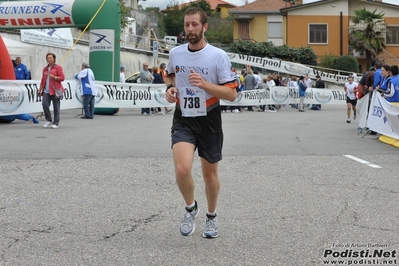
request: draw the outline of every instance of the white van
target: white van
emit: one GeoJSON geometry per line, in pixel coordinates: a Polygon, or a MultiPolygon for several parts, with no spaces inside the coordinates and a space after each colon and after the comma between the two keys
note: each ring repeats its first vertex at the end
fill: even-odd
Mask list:
{"type": "Polygon", "coordinates": [[[165,47],[163,47],[166,52],[169,52],[170,50],[178,45],[177,41],[177,37],[175,36],[165,36],[163,40],[163,46],[165,47]]]}

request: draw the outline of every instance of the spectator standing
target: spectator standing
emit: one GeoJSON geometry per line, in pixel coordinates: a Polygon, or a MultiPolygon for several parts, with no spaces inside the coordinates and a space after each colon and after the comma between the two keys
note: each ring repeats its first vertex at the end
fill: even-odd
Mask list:
{"type": "MultiPolygon", "coordinates": [[[[263,80],[266,85],[265,87],[267,88],[271,88],[275,86],[276,86],[275,82],[272,75],[269,75],[263,80]]],[[[259,110],[257,111],[264,112],[268,112],[275,111],[274,107],[268,105],[267,107],[267,111],[266,109],[265,111],[266,105],[261,105],[259,110]]]]}
{"type": "Polygon", "coordinates": [[[324,89],[325,87],[325,85],[323,81],[319,75],[316,76],[316,81],[315,88],[317,88],[324,89]]]}
{"type": "Polygon", "coordinates": [[[299,98],[299,102],[298,111],[300,112],[304,112],[304,100],[307,87],[306,88],[305,82],[305,78],[304,76],[300,76],[298,83],[299,98]]]}
{"type": "MultiPolygon", "coordinates": [[[[376,60],[375,63],[374,67],[375,71],[373,77],[373,84],[370,88],[369,86],[369,91],[371,92],[370,96],[369,107],[372,100],[373,95],[373,91],[377,89],[377,85],[378,87],[383,79],[381,67],[382,67],[382,63],[380,60],[376,60]]],[[[372,131],[371,131],[370,135],[376,135],[377,133],[378,132],[372,131]]]]}
{"type": "Polygon", "coordinates": [[[311,88],[312,86],[312,81],[307,74],[305,75],[304,76],[304,83],[306,87],[307,88],[311,88]]]}
{"type": "Polygon", "coordinates": [[[386,65],[383,65],[381,68],[381,73],[383,78],[380,83],[381,84],[377,86],[377,89],[381,90],[386,91],[391,80],[390,70],[390,66],[386,65]]]}
{"type": "Polygon", "coordinates": [[[97,94],[97,89],[96,87],[94,74],[90,67],[88,63],[82,63],[81,70],[76,76],[75,74],[75,79],[79,80],[81,83],[81,95],[83,99],[83,104],[84,116],[80,117],[83,119],[93,119],[94,117],[94,113],[95,97],[97,94]]]}
{"type": "MultiPolygon", "coordinates": [[[[294,89],[299,91],[298,85],[298,81],[296,76],[291,76],[290,80],[287,83],[287,85],[290,89],[291,91],[291,88],[295,88],[294,89]]],[[[291,104],[289,105],[293,108],[298,108],[298,104],[291,104]]]]}
{"type": "Polygon", "coordinates": [[[197,149],[201,160],[202,173],[205,184],[205,190],[207,202],[207,210],[203,237],[208,238],[218,237],[217,218],[216,210],[220,186],[218,175],[218,163],[222,158],[223,134],[219,99],[225,99],[231,101],[236,100],[236,80],[234,74],[230,69],[230,62],[227,55],[224,51],[209,44],[205,41],[204,35],[208,27],[206,12],[196,6],[188,9],[183,13],[184,27],[188,43],[177,47],[171,50],[167,67],[168,75],[166,79],[167,86],[166,99],[171,103],[176,103],[172,128],[172,149],[175,168],[176,182],[186,204],[185,213],[180,226],[180,233],[184,236],[191,235],[195,229],[195,219],[198,215],[199,209],[194,193],[194,181],[192,175],[192,170],[195,150],[197,149]],[[202,68],[214,70],[208,72],[194,71],[202,68]],[[188,66],[183,69],[176,66],[188,66]],[[196,95],[191,94],[194,90],[196,95]]]}
{"type": "Polygon", "coordinates": [[[382,62],[380,60],[376,60],[375,65],[375,72],[373,78],[373,86],[370,88],[368,89],[371,91],[377,89],[377,85],[378,87],[381,83],[383,79],[382,72],[381,67],[382,69],[382,62]]]}
{"type": "MultiPolygon", "coordinates": [[[[161,63],[159,67],[159,71],[158,72],[160,75],[162,79],[162,83],[166,83],[164,81],[166,75],[165,71],[166,67],[166,64],[165,63],[161,63]]],[[[165,111],[165,115],[166,114],[172,111],[172,109],[168,109],[167,107],[164,107],[165,111]]]]}
{"type": "MultiPolygon", "coordinates": [[[[236,92],[239,93],[241,92],[241,84],[240,75],[237,75],[236,72],[235,68],[232,67],[231,70],[234,74],[237,82],[236,92]]],[[[239,106],[235,105],[230,107],[231,108],[231,112],[238,113],[240,112],[240,110],[239,106]]]]}
{"type": "Polygon", "coordinates": [[[15,61],[14,62],[14,66],[15,76],[17,80],[29,80],[30,78],[30,73],[26,65],[21,63],[21,57],[16,57],[15,61]]]}
{"type": "Polygon", "coordinates": [[[277,72],[275,72],[275,74],[274,72],[272,76],[271,76],[273,81],[274,81],[275,86],[281,86],[280,75],[279,76],[277,72]]]}
{"type": "Polygon", "coordinates": [[[258,89],[259,88],[259,84],[262,83],[262,80],[257,71],[253,71],[253,75],[254,77],[256,82],[255,89],[258,89]]]}
{"type": "MultiPolygon", "coordinates": [[[[148,68],[148,63],[146,62],[143,63],[143,68],[140,72],[140,77],[141,83],[150,84],[153,82],[154,77],[151,73],[148,68]]],[[[141,108],[141,114],[144,115],[149,115],[151,114],[150,109],[151,108],[141,108]]]]}
{"type": "Polygon", "coordinates": [[[239,76],[240,82],[240,89],[238,90],[243,91],[245,90],[245,82],[244,82],[246,74],[247,74],[245,69],[242,69],[241,71],[241,75],[239,76]]]}
{"type": "Polygon", "coordinates": [[[388,102],[399,102],[399,73],[398,66],[396,65],[392,65],[390,69],[391,75],[392,76],[391,79],[390,86],[389,84],[388,88],[384,94],[384,96],[388,102]]]}
{"type": "MultiPolygon", "coordinates": [[[[316,78],[315,88],[322,89],[326,88],[325,87],[325,85],[323,81],[319,75],[317,75],[316,78]]],[[[310,109],[315,110],[320,110],[321,108],[321,104],[312,104],[312,108],[310,109]]]]}
{"type": "MultiPolygon", "coordinates": [[[[244,84],[246,92],[247,91],[251,90],[255,90],[255,87],[257,84],[255,77],[254,78],[252,69],[248,68],[247,71],[247,73],[244,79],[244,84]]],[[[254,111],[252,106],[248,106],[247,109],[249,111],[254,111]]]]}
{"type": "Polygon", "coordinates": [[[359,100],[369,93],[369,88],[373,86],[374,80],[374,76],[375,70],[373,65],[372,67],[370,67],[368,71],[364,72],[362,77],[359,82],[358,89],[358,98],[359,100]]]}
{"type": "Polygon", "coordinates": [[[60,104],[62,96],[60,97],[56,95],[56,90],[64,92],[63,86],[61,82],[64,81],[65,77],[62,67],[58,64],[56,64],[56,55],[52,53],[48,53],[46,56],[47,66],[44,67],[42,71],[42,76],[39,89],[39,93],[42,97],[42,101],[43,111],[45,115],[46,122],[42,127],[47,128],[52,124],[51,129],[59,129],[60,113],[60,104]],[[52,123],[52,118],[50,108],[51,101],[53,104],[54,120],[52,123]]]}
{"type": "Polygon", "coordinates": [[[183,44],[185,40],[185,37],[183,32],[180,32],[178,36],[177,37],[177,41],[179,44],[183,44]]]}
{"type": "Polygon", "coordinates": [[[125,73],[125,67],[121,66],[120,69],[120,83],[124,83],[126,82],[125,73]]]}
{"type": "MultiPolygon", "coordinates": [[[[164,82],[163,77],[161,75],[157,66],[153,66],[152,69],[152,73],[154,78],[153,81],[154,84],[163,84],[164,82]]],[[[151,109],[154,111],[154,115],[156,113],[163,115],[166,113],[162,112],[162,111],[161,107],[156,107],[151,109]]]]}

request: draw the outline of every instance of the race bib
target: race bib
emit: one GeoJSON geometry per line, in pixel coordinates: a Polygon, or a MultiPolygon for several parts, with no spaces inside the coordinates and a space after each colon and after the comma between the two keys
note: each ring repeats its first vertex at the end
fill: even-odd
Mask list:
{"type": "Polygon", "coordinates": [[[183,88],[179,88],[179,96],[181,112],[183,117],[192,117],[205,116],[207,115],[206,106],[206,96],[205,91],[197,87],[187,87],[183,88]]]}

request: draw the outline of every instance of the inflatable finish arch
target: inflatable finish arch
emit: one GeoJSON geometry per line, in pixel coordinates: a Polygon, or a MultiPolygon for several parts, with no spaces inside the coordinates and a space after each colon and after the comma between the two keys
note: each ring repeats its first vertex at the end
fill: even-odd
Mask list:
{"type": "Polygon", "coordinates": [[[120,39],[120,6],[118,0],[79,0],[53,1],[32,1],[0,2],[0,28],[11,29],[46,28],[75,27],[85,28],[101,6],[103,6],[90,25],[90,47],[89,62],[98,80],[119,82],[120,48],[119,37],[120,39]]]}

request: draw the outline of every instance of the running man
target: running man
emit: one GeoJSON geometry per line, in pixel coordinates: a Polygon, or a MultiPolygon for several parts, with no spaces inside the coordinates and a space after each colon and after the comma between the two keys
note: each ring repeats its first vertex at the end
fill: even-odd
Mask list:
{"type": "Polygon", "coordinates": [[[206,223],[203,238],[214,238],[218,236],[216,209],[220,186],[218,175],[218,163],[222,158],[223,133],[222,129],[221,110],[219,99],[225,99],[231,101],[236,100],[236,79],[234,74],[230,69],[230,62],[225,52],[207,43],[203,37],[208,28],[207,15],[201,8],[189,8],[184,13],[184,27],[187,43],[173,48],[170,52],[165,81],[167,85],[166,96],[167,101],[176,104],[171,132],[172,145],[176,182],[186,204],[185,213],[180,226],[180,233],[184,236],[191,235],[195,230],[194,220],[198,216],[199,208],[194,193],[194,182],[192,176],[192,168],[195,150],[198,149],[198,153],[201,158],[202,173],[205,184],[205,190],[207,201],[206,223]]]}
{"type": "Polygon", "coordinates": [[[357,103],[356,92],[358,91],[357,86],[359,85],[355,82],[353,82],[353,77],[351,76],[348,77],[348,82],[345,83],[344,88],[346,96],[347,110],[347,123],[351,123],[351,108],[353,111],[353,120],[356,120],[356,107],[357,103]]]}

